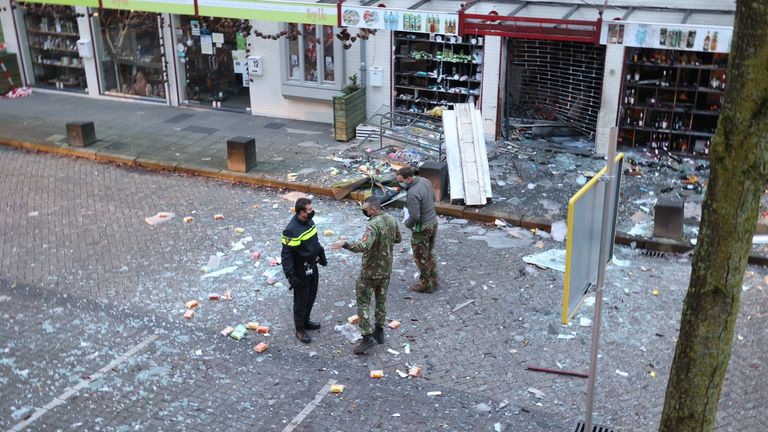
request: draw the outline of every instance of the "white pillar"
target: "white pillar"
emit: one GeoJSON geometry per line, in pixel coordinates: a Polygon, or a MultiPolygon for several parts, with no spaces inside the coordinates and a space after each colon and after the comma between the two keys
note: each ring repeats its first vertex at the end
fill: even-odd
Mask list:
{"type": "Polygon", "coordinates": [[[166,70],[166,74],[168,82],[166,89],[167,103],[171,106],[179,106],[179,101],[177,88],[178,84],[178,78],[176,73],[179,67],[176,52],[174,33],[175,28],[172,14],[162,14],[163,20],[162,35],[164,43],[163,47],[165,54],[166,70]]]}
{"type": "Polygon", "coordinates": [[[18,53],[19,48],[19,44],[17,39],[16,30],[14,26],[14,22],[11,9],[10,0],[0,0],[0,24],[2,26],[7,52],[12,53],[18,53]]]}
{"type": "Polygon", "coordinates": [[[84,69],[87,84],[86,93],[90,96],[100,96],[97,64],[98,56],[95,52],[96,42],[94,39],[101,35],[95,34],[91,38],[91,26],[88,7],[80,6],[76,6],[75,9],[77,13],[83,14],[83,16],[77,18],[78,29],[81,40],[90,40],[92,49],[89,58],[81,58],[84,69]]]}
{"type": "Polygon", "coordinates": [[[598,116],[596,135],[596,146],[595,150],[596,154],[603,156],[607,154],[610,137],[610,128],[616,126],[617,122],[618,113],[622,80],[622,74],[625,50],[622,45],[612,45],[608,44],[606,48],[606,53],[600,110],[598,116]]]}
{"type": "Polygon", "coordinates": [[[484,124],[484,129],[486,140],[495,141],[499,116],[498,108],[499,94],[502,90],[500,61],[501,59],[502,39],[498,36],[485,36],[484,41],[482,82],[481,99],[481,111],[484,124]]]}

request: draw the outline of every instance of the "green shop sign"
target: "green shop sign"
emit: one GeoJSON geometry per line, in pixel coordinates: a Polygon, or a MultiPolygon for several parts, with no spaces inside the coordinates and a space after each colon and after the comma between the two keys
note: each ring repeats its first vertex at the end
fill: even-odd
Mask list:
{"type": "Polygon", "coordinates": [[[195,11],[194,0],[153,0],[149,1],[133,0],[102,0],[102,7],[106,9],[132,10],[139,11],[148,12],[167,13],[185,15],[193,15],[195,11]]]}
{"type": "Polygon", "coordinates": [[[35,3],[55,5],[76,6],[99,7],[99,0],[44,0],[46,1],[38,0],[25,0],[25,2],[31,3],[35,3]]]}
{"type": "Polygon", "coordinates": [[[258,20],[262,21],[329,25],[333,26],[337,25],[337,4],[326,4],[293,2],[246,0],[197,0],[199,15],[221,17],[258,20]]]}

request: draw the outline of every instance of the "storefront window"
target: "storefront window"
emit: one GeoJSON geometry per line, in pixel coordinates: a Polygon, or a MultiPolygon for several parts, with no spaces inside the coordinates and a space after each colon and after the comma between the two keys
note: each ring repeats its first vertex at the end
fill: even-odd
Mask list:
{"type": "Polygon", "coordinates": [[[294,96],[311,97],[312,93],[301,93],[298,89],[296,94],[290,89],[290,85],[299,85],[303,87],[312,86],[330,90],[339,89],[343,77],[337,72],[336,63],[341,57],[341,46],[336,40],[333,26],[322,26],[311,24],[288,24],[288,32],[295,35],[298,28],[299,34],[295,37],[289,37],[285,45],[287,52],[285,65],[287,70],[283,93],[294,96]]]}
{"type": "Polygon", "coordinates": [[[86,87],[86,82],[83,64],[78,54],[77,43],[79,34],[74,7],[23,3],[24,18],[30,62],[32,66],[32,82],[37,86],[84,91],[86,87]]]}
{"type": "Polygon", "coordinates": [[[204,104],[219,108],[227,108],[237,110],[244,110],[250,107],[249,81],[246,57],[247,40],[243,33],[243,29],[248,27],[248,20],[243,20],[181,16],[180,20],[178,52],[182,63],[184,77],[181,81],[186,83],[184,92],[187,103],[196,104],[204,104]]]}
{"type": "Polygon", "coordinates": [[[103,10],[99,15],[96,23],[99,40],[99,59],[102,88],[103,93],[124,96],[133,96],[166,99],[166,94],[163,69],[163,55],[161,47],[157,14],[153,13],[112,10],[103,10]]]}

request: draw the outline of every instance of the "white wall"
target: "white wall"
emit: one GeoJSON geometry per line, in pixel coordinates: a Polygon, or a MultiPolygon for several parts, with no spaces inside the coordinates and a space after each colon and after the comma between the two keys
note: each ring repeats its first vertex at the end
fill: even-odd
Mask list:
{"type": "Polygon", "coordinates": [[[392,79],[392,58],[391,45],[392,31],[379,30],[375,35],[370,37],[366,44],[366,61],[368,72],[373,67],[381,67],[383,75],[383,83],[381,87],[372,87],[370,80],[367,80],[367,92],[366,96],[367,112],[368,118],[382,107],[391,105],[392,89],[391,85],[392,79]]]}
{"type": "Polygon", "coordinates": [[[484,125],[484,129],[486,140],[496,140],[497,122],[499,121],[498,108],[499,94],[502,90],[500,61],[501,59],[502,41],[501,37],[495,36],[486,36],[484,39],[482,85],[481,96],[481,105],[480,107],[484,125]]]}
{"type": "MultiPolygon", "coordinates": [[[[263,76],[255,76],[250,84],[251,113],[255,115],[330,123],[333,122],[332,100],[320,101],[297,98],[287,98],[282,95],[281,88],[282,84],[281,63],[285,59],[281,59],[280,40],[267,40],[251,35],[248,40],[251,44],[249,55],[262,56],[263,76]]],[[[254,29],[266,34],[274,34],[283,30],[283,23],[252,21],[252,25],[254,29]]],[[[344,56],[348,57],[349,51],[355,50],[355,46],[351,50],[345,51],[344,56]]]]}
{"type": "Polygon", "coordinates": [[[616,126],[622,79],[622,73],[624,58],[624,47],[619,45],[607,45],[603,84],[602,88],[601,105],[598,117],[595,152],[599,155],[603,155],[607,154],[610,135],[610,128],[616,126]]]}
{"type": "Polygon", "coordinates": [[[11,53],[18,53],[18,43],[15,31],[10,0],[0,0],[0,23],[2,26],[7,51],[11,53]]]}

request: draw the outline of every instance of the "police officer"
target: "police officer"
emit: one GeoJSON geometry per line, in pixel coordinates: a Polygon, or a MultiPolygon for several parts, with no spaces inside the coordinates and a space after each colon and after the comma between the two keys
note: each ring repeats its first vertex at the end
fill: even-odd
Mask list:
{"type": "Polygon", "coordinates": [[[334,250],[344,248],[354,252],[363,253],[361,273],[356,283],[356,298],[359,320],[359,326],[364,339],[354,349],[354,354],[361,354],[377,344],[384,344],[384,335],[383,328],[386,318],[386,298],[393,261],[393,244],[401,242],[401,236],[396,219],[381,210],[381,201],[375,197],[371,197],[365,200],[362,211],[364,215],[370,219],[365,232],[361,240],[348,242],[340,241],[331,245],[334,250]],[[375,332],[371,328],[369,308],[372,295],[375,295],[376,302],[375,315],[375,332]]]}
{"type": "Polygon", "coordinates": [[[289,289],[294,291],[293,310],[294,321],[296,332],[296,336],[302,343],[311,343],[311,338],[305,330],[318,330],[321,324],[310,320],[311,311],[316,298],[318,287],[318,264],[326,266],[327,262],[324,250],[318,241],[317,228],[312,220],[315,213],[310,199],[300,197],[295,204],[295,214],[285,229],[282,234],[282,247],[281,258],[283,270],[290,284],[289,289]]]}

